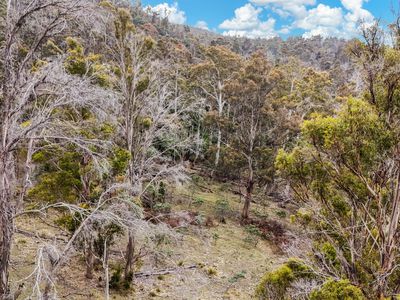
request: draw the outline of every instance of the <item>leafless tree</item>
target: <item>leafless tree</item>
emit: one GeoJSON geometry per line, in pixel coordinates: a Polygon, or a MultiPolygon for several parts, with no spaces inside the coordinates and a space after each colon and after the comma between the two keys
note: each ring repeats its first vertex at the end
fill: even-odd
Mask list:
{"type": "MultiPolygon", "coordinates": [[[[106,116],[102,108],[109,107],[113,98],[112,94],[104,91],[92,85],[90,78],[80,78],[70,75],[64,70],[63,59],[62,55],[45,57],[41,55],[44,44],[51,38],[60,37],[65,31],[69,31],[78,23],[82,26],[93,8],[92,1],[39,0],[27,1],[8,0],[5,8],[3,34],[4,38],[1,42],[0,73],[0,141],[0,225],[1,229],[0,238],[0,294],[2,298],[11,297],[8,282],[8,270],[10,259],[10,251],[13,238],[14,226],[14,217],[22,206],[20,202],[27,187],[23,183],[22,194],[18,195],[18,179],[16,175],[16,160],[15,153],[19,147],[40,140],[52,141],[57,140],[67,140],[88,150],[90,145],[101,141],[91,141],[80,135],[76,135],[77,131],[73,123],[60,119],[60,111],[64,108],[72,108],[87,107],[100,117],[106,116]]],[[[25,167],[25,173],[29,172],[29,167],[25,167]]]]}
{"type": "MultiPolygon", "coordinates": [[[[108,37],[108,44],[115,70],[115,89],[118,93],[121,107],[119,122],[121,141],[116,141],[128,151],[130,156],[127,179],[132,188],[132,196],[141,198],[151,185],[162,178],[178,181],[185,179],[184,170],[180,162],[179,154],[180,150],[188,146],[189,139],[181,135],[183,127],[180,117],[190,108],[180,102],[174,91],[174,87],[164,75],[162,64],[155,59],[154,52],[154,41],[136,32],[130,17],[130,9],[111,7],[109,11],[109,27],[114,29],[107,33],[108,37]]],[[[131,229],[128,238],[126,257],[125,277],[128,278],[132,271],[134,251],[135,247],[134,230],[131,229]]]]}

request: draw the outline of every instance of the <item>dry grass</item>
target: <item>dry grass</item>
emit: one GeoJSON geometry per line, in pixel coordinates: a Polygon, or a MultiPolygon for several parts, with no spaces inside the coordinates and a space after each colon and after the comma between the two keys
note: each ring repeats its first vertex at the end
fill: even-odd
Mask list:
{"type": "MultiPolygon", "coordinates": [[[[176,190],[172,199],[174,210],[190,210],[199,212],[204,217],[215,215],[215,202],[219,199],[227,199],[234,214],[228,219],[226,224],[216,224],[212,228],[193,226],[180,230],[180,240],[176,243],[165,245],[162,250],[163,258],[163,263],[155,265],[153,260],[146,259],[142,268],[144,272],[166,267],[177,269],[172,275],[154,276],[136,279],[134,289],[122,294],[112,292],[112,299],[237,299],[252,299],[255,287],[266,270],[280,263],[284,259],[272,244],[262,240],[256,246],[250,245],[244,241],[246,234],[245,230],[238,223],[236,217],[241,207],[240,197],[234,194],[225,186],[207,182],[204,188],[192,186],[184,187],[176,190]],[[200,206],[192,203],[193,199],[202,199],[200,206]],[[184,269],[192,265],[197,265],[195,269],[184,269]]],[[[53,237],[58,236],[57,243],[62,244],[61,238],[66,238],[64,233],[53,227],[43,224],[40,220],[33,218],[26,218],[18,221],[17,228],[37,233],[39,237],[31,237],[21,234],[16,234],[12,255],[11,279],[14,285],[20,284],[15,280],[23,278],[31,272],[34,266],[36,252],[39,246],[53,237]]],[[[64,267],[58,277],[57,285],[58,297],[62,299],[103,299],[103,291],[102,270],[98,270],[94,279],[89,281],[84,276],[84,263],[81,254],[77,253],[71,257],[69,266],[64,267]]],[[[279,208],[272,205],[266,207],[258,205],[254,205],[253,211],[279,219],[275,213],[279,208]]],[[[113,250],[118,251],[123,250],[126,242],[122,238],[113,250]]],[[[28,288],[22,296],[29,296],[28,288]]],[[[29,287],[29,281],[25,285],[29,287]]]]}

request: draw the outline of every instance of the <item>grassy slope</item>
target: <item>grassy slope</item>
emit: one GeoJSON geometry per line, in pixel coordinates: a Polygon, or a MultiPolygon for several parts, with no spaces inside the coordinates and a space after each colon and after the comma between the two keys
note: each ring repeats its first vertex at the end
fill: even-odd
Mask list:
{"type": "MultiPolygon", "coordinates": [[[[178,269],[172,274],[161,276],[154,276],[136,279],[135,289],[123,295],[113,292],[111,298],[116,299],[251,299],[256,285],[266,270],[281,262],[283,258],[272,244],[262,240],[255,246],[245,242],[246,232],[238,223],[235,214],[224,224],[219,224],[214,220],[214,226],[210,227],[191,226],[179,230],[180,234],[179,242],[165,247],[164,252],[166,260],[162,267],[173,267],[178,269]],[[185,269],[185,266],[196,265],[196,269],[185,269]]],[[[233,212],[239,212],[241,205],[239,197],[228,191],[223,191],[228,187],[208,182],[203,183],[199,186],[190,185],[176,190],[172,199],[174,210],[187,210],[196,211],[205,217],[215,215],[214,207],[217,200],[222,198],[228,200],[233,212]],[[195,206],[191,200],[202,198],[202,206],[195,206]]],[[[57,243],[63,243],[64,233],[50,226],[42,224],[39,220],[30,218],[19,221],[18,228],[37,233],[41,238],[31,237],[21,234],[17,234],[13,250],[12,279],[27,276],[33,269],[37,248],[46,240],[42,238],[58,236],[61,239],[57,243]]],[[[57,282],[58,297],[65,299],[102,299],[102,286],[98,279],[104,275],[99,269],[96,278],[90,281],[84,278],[84,265],[81,256],[77,254],[71,258],[71,263],[62,270],[57,282]]],[[[278,208],[272,206],[266,208],[254,204],[253,214],[263,214],[275,219],[278,208]]],[[[150,262],[145,262],[142,270],[148,271],[158,269],[150,262]]],[[[123,242],[113,250],[123,250],[123,242]]],[[[29,296],[28,291],[23,296],[29,296]]],[[[14,280],[13,284],[20,284],[14,280]]]]}

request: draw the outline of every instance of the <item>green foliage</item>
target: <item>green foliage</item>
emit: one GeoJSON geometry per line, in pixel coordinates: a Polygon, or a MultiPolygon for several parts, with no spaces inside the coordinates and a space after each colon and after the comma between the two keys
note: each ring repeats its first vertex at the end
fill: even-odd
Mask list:
{"type": "Polygon", "coordinates": [[[276,215],[281,218],[286,218],[287,214],[286,211],[282,210],[280,210],[276,212],[276,215]]]}
{"type": "Polygon", "coordinates": [[[203,198],[199,197],[195,197],[195,198],[192,203],[194,206],[199,207],[203,205],[205,201],[204,200],[203,198]]]}
{"type": "Polygon", "coordinates": [[[113,156],[112,163],[111,163],[114,175],[124,175],[128,167],[130,159],[131,159],[131,155],[128,150],[119,147],[115,147],[113,151],[113,156]]]}
{"type": "MultiPolygon", "coordinates": [[[[321,254],[327,266],[334,269],[345,278],[349,275],[343,270],[347,266],[343,259],[350,260],[351,254],[349,250],[351,246],[349,236],[364,245],[365,251],[361,256],[356,258],[356,270],[360,286],[365,289],[372,288],[370,284],[374,273],[379,271],[377,250],[373,243],[365,242],[365,234],[363,230],[351,231],[353,222],[360,223],[364,209],[358,210],[365,202],[373,200],[369,203],[368,213],[372,215],[380,214],[376,209],[377,205],[383,204],[378,202],[387,197],[386,190],[391,187],[384,183],[375,190],[373,174],[382,168],[382,163],[392,151],[395,140],[394,136],[377,112],[375,107],[362,100],[350,98],[344,102],[342,106],[334,116],[326,116],[319,114],[313,114],[310,119],[304,122],[302,128],[302,138],[297,147],[289,152],[282,150],[278,152],[275,165],[281,175],[289,181],[299,201],[310,202],[317,201],[319,205],[309,205],[307,209],[301,208],[292,219],[324,234],[311,236],[315,241],[316,262],[321,254]],[[339,250],[343,258],[338,260],[339,250]]],[[[380,239],[379,234],[375,233],[375,239],[380,239]]],[[[330,282],[329,287],[334,284],[330,282]]],[[[373,232],[373,228],[368,229],[373,232]]]]}
{"type": "Polygon", "coordinates": [[[340,280],[336,281],[334,280],[330,280],[323,284],[323,285],[320,289],[314,290],[310,295],[310,300],[362,300],[367,299],[359,288],[353,285],[347,280],[340,280]]]}
{"type": "Polygon", "coordinates": [[[170,213],[172,208],[171,206],[172,205],[168,203],[164,203],[158,202],[160,203],[156,203],[153,207],[154,211],[161,213],[170,213]]]}
{"type": "Polygon", "coordinates": [[[217,176],[221,178],[238,179],[240,176],[240,172],[237,170],[243,170],[246,166],[246,162],[244,157],[234,149],[229,147],[221,146],[220,161],[218,167],[213,166],[215,158],[215,153],[216,155],[217,147],[211,146],[208,150],[206,155],[209,161],[210,166],[216,169],[217,176]]]}
{"type": "Polygon", "coordinates": [[[322,253],[327,261],[332,264],[335,265],[339,262],[336,261],[337,257],[337,252],[335,248],[332,244],[328,242],[324,242],[321,246],[320,248],[322,253]]]}
{"type": "Polygon", "coordinates": [[[246,237],[244,239],[245,242],[253,246],[257,246],[258,243],[260,238],[262,235],[262,233],[257,226],[256,226],[252,224],[250,225],[245,226],[246,237]]]}
{"type": "Polygon", "coordinates": [[[80,215],[76,213],[75,215],[66,214],[58,218],[55,222],[58,225],[63,227],[71,233],[74,233],[81,223],[82,219],[80,215]]]}
{"type": "Polygon", "coordinates": [[[228,282],[231,284],[233,284],[237,282],[241,279],[245,278],[246,273],[247,272],[243,270],[240,272],[235,274],[233,277],[229,278],[228,282]]]}
{"type": "Polygon", "coordinates": [[[158,182],[150,185],[147,189],[145,195],[142,200],[143,205],[146,207],[153,209],[158,212],[167,213],[171,212],[171,205],[168,203],[166,203],[166,195],[167,191],[166,188],[166,184],[162,181],[158,182]]]}
{"type": "Polygon", "coordinates": [[[111,223],[113,224],[96,224],[95,223],[94,228],[97,233],[97,237],[94,241],[94,250],[98,257],[103,257],[104,255],[104,247],[106,241],[107,243],[107,247],[108,247],[112,246],[115,242],[115,238],[123,233],[123,230],[119,225],[111,223]]]}
{"type": "Polygon", "coordinates": [[[106,87],[110,84],[110,80],[107,68],[101,61],[101,55],[90,53],[89,55],[85,55],[85,51],[83,46],[79,40],[72,37],[67,37],[66,41],[67,47],[67,57],[64,64],[66,69],[70,74],[74,75],[85,76],[89,76],[94,79],[94,83],[104,87],[106,87]]]}
{"type": "Polygon", "coordinates": [[[32,159],[36,163],[40,163],[40,167],[38,181],[28,192],[27,196],[30,201],[41,202],[54,203],[60,201],[72,203],[75,203],[79,201],[82,187],[80,163],[82,158],[79,153],[72,151],[65,151],[54,149],[57,152],[47,151],[40,151],[34,154],[32,159]]]}
{"type": "Polygon", "coordinates": [[[273,271],[268,272],[264,275],[256,289],[255,293],[258,299],[263,299],[267,300],[272,299],[286,299],[286,294],[287,290],[295,280],[300,279],[306,278],[308,279],[313,277],[311,270],[301,261],[295,259],[291,259],[280,267],[273,271]]]}
{"type": "Polygon", "coordinates": [[[218,199],[215,203],[214,211],[217,218],[220,222],[225,222],[225,218],[228,217],[231,212],[231,208],[229,202],[225,199],[218,199]]]}
{"type": "Polygon", "coordinates": [[[369,170],[376,164],[376,160],[378,156],[383,154],[389,150],[393,143],[391,133],[387,130],[372,106],[361,100],[350,98],[341,109],[337,117],[324,117],[320,115],[314,115],[311,120],[305,121],[302,127],[302,133],[304,137],[318,149],[329,152],[333,155],[342,155],[341,159],[346,163],[352,166],[357,164],[363,172],[369,170]]]}
{"type": "Polygon", "coordinates": [[[126,290],[130,288],[133,277],[133,274],[129,274],[128,278],[124,278],[122,274],[123,269],[119,264],[113,271],[109,281],[109,288],[117,291],[126,290]]]}

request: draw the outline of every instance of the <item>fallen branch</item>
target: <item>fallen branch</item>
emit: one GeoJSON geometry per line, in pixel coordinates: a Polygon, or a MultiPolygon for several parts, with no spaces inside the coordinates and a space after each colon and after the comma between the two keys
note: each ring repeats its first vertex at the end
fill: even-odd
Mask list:
{"type": "Polygon", "coordinates": [[[134,273],[134,277],[146,277],[171,274],[178,272],[177,271],[184,269],[185,270],[191,269],[194,269],[198,267],[197,265],[192,265],[187,267],[173,268],[165,269],[156,271],[140,272],[134,273]]]}
{"type": "Polygon", "coordinates": [[[31,231],[27,231],[20,229],[16,228],[18,229],[15,229],[15,233],[22,234],[22,235],[34,238],[48,240],[58,240],[66,243],[67,241],[66,239],[59,237],[49,237],[42,234],[30,232],[31,231]]]}

